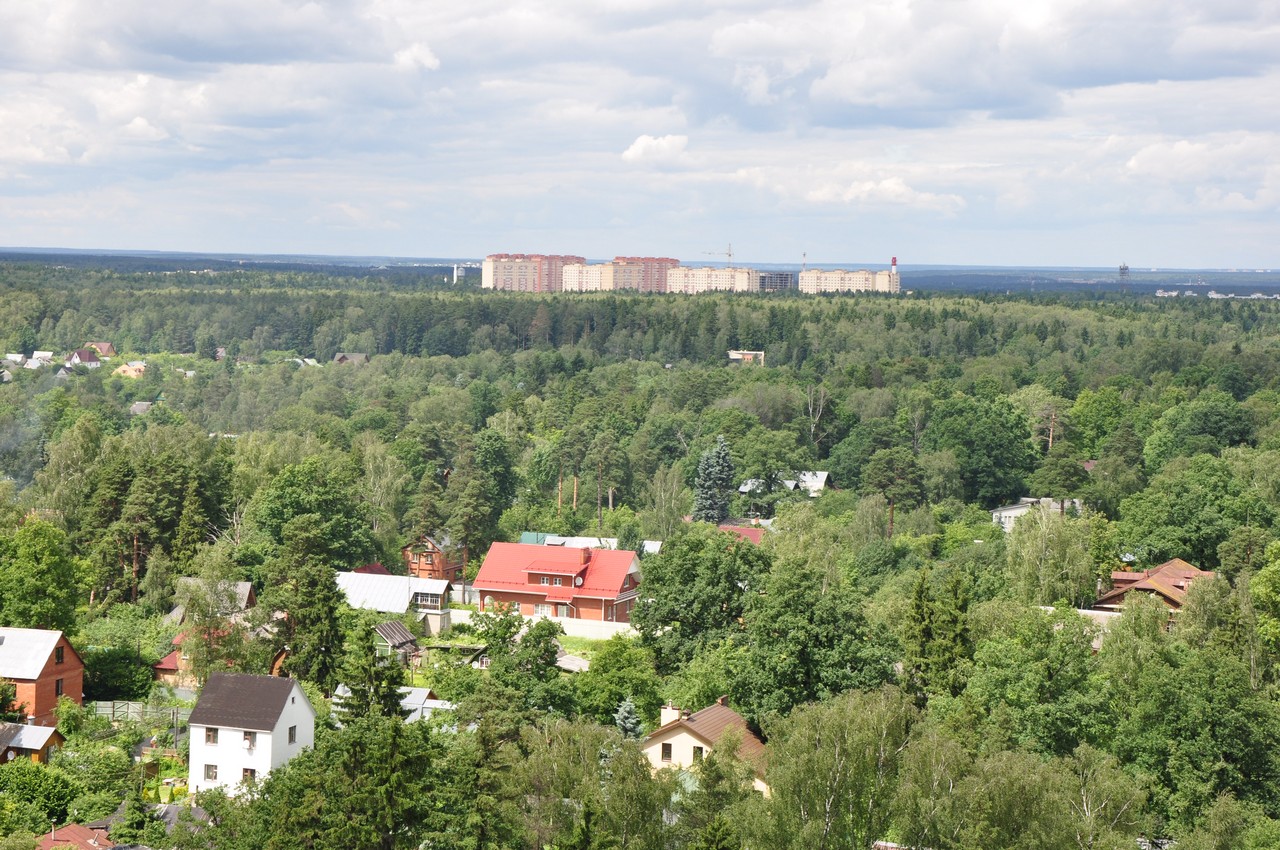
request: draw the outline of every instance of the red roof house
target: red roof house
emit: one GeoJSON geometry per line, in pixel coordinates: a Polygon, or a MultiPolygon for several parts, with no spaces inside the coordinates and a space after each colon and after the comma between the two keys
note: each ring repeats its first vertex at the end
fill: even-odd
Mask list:
{"type": "Polygon", "coordinates": [[[628,622],[639,587],[639,561],[634,551],[544,546],[502,542],[492,544],[473,584],[481,599],[481,611],[498,604],[518,605],[520,613],[530,616],[553,616],[604,621],[628,622]]]}
{"type": "Polygon", "coordinates": [[[761,545],[765,531],[764,527],[758,526],[741,526],[726,524],[718,525],[718,530],[733,534],[740,539],[757,545],[761,545]]]}
{"type": "Polygon", "coordinates": [[[1211,571],[1203,571],[1183,560],[1175,558],[1156,567],[1142,571],[1114,571],[1111,576],[1113,588],[1099,597],[1092,607],[1096,610],[1120,611],[1129,593],[1134,592],[1148,593],[1159,597],[1170,610],[1180,610],[1185,603],[1188,587],[1195,581],[1202,579],[1212,580],[1216,574],[1211,571]]]}
{"type": "Polygon", "coordinates": [[[40,839],[37,845],[38,850],[52,850],[56,848],[79,848],[79,850],[101,850],[117,846],[108,838],[106,833],[100,830],[93,830],[79,824],[72,823],[54,827],[40,839]]]}

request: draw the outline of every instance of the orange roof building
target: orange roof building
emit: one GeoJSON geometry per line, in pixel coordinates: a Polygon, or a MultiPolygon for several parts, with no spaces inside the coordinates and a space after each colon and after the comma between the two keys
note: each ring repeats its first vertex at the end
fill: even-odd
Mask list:
{"type": "Polygon", "coordinates": [[[1184,605],[1189,587],[1194,582],[1201,579],[1212,580],[1216,574],[1211,571],[1204,571],[1181,559],[1175,558],[1156,567],[1142,571],[1112,571],[1112,589],[1099,597],[1092,607],[1096,610],[1109,611],[1120,611],[1130,592],[1149,593],[1158,597],[1173,611],[1180,610],[1184,605]]]}
{"type": "Polygon", "coordinates": [[[638,592],[640,578],[638,557],[634,551],[565,547],[551,547],[528,544],[497,542],[491,546],[472,585],[480,598],[482,612],[500,604],[515,605],[525,616],[551,616],[627,623],[638,592]]]}

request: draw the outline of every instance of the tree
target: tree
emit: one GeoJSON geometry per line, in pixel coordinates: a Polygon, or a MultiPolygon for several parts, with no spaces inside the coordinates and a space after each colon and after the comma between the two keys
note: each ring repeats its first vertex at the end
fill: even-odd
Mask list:
{"type": "Polygon", "coordinates": [[[1005,399],[981,399],[957,395],[937,403],[923,437],[923,447],[929,451],[952,450],[959,465],[966,501],[976,501],[988,506],[1009,502],[1023,494],[1025,476],[1032,471],[1035,457],[1026,418],[1005,399]]]}
{"type": "Polygon", "coordinates": [[[734,471],[727,444],[722,434],[717,439],[716,445],[702,454],[699,460],[695,488],[693,512],[693,520],[720,524],[728,518],[729,494],[732,487],[734,471]]]}
{"type": "Polygon", "coordinates": [[[338,714],[344,725],[360,717],[377,716],[404,719],[408,713],[402,707],[401,687],[405,684],[403,670],[397,658],[380,658],[377,654],[371,629],[357,628],[348,650],[346,661],[341,672],[342,683],[349,689],[338,701],[338,714]]]}
{"type": "Polygon", "coordinates": [[[1067,517],[1047,505],[1037,505],[1016,521],[1006,543],[1007,573],[1016,597],[1027,604],[1050,605],[1065,601],[1072,607],[1081,608],[1088,606],[1096,595],[1096,579],[1090,552],[1090,520],[1067,517]]]}
{"type": "Polygon", "coordinates": [[[317,515],[302,515],[291,520],[282,530],[283,547],[274,565],[273,574],[280,601],[288,615],[283,621],[279,636],[288,652],[284,667],[298,678],[315,683],[328,696],[336,687],[341,658],[340,649],[345,644],[337,613],[343,601],[329,557],[333,551],[328,536],[331,527],[317,515]]]}
{"type": "Polygon", "coordinates": [[[45,520],[29,520],[10,534],[0,532],[0,622],[12,627],[70,630],[75,621],[76,571],[66,533],[45,520]]]}
{"type": "Polygon", "coordinates": [[[880,450],[871,456],[863,470],[862,477],[865,487],[884,496],[889,505],[888,536],[893,536],[895,507],[900,503],[905,507],[910,507],[923,499],[923,475],[910,449],[900,447],[880,450]]]}
{"type": "Polygon", "coordinates": [[[622,635],[614,635],[593,655],[590,667],[573,678],[573,686],[579,710],[585,715],[603,724],[613,723],[620,703],[629,702],[640,718],[649,722],[656,721],[661,703],[659,692],[660,680],[655,670],[653,654],[636,639],[622,635]]]}
{"type": "Polygon", "coordinates": [[[310,516],[309,546],[332,565],[350,569],[369,563],[377,554],[369,524],[355,494],[355,473],[347,465],[316,455],[298,463],[288,466],[254,497],[249,514],[254,523],[279,547],[285,546],[286,526],[299,517],[310,516]]]}
{"type": "Polygon", "coordinates": [[[643,727],[641,719],[635,705],[629,695],[619,705],[614,715],[614,723],[617,728],[624,738],[637,739],[641,737],[643,727]]]}
{"type": "Polygon", "coordinates": [[[871,847],[872,842],[883,838],[890,821],[902,756],[916,712],[907,696],[893,687],[866,692],[852,691],[825,702],[804,706],[770,731],[769,758],[765,778],[771,790],[764,822],[757,826],[752,846],[822,850],[871,847]]]}

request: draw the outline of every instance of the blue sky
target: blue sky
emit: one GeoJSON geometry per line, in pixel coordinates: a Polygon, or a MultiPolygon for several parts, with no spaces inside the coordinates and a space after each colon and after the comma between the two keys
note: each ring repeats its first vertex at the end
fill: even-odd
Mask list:
{"type": "Polygon", "coordinates": [[[470,0],[458,4],[411,0],[174,0],[41,0],[0,6],[0,246],[476,257],[499,251],[666,255],[708,261],[730,241],[743,261],[847,263],[934,263],[1252,268],[1280,266],[1280,8],[1276,0],[798,0],[786,4],[748,0],[470,0]]]}

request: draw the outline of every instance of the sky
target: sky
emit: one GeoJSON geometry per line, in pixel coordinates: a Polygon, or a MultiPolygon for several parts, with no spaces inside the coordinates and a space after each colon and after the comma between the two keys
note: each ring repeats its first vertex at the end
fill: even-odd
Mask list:
{"type": "Polygon", "coordinates": [[[0,14],[0,246],[476,258],[500,252],[673,256],[689,262],[744,262],[883,264],[1057,265],[1210,268],[1280,268],[1280,0],[464,0],[199,0],[3,0],[0,14]]]}

